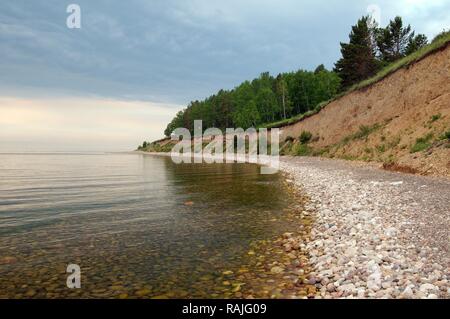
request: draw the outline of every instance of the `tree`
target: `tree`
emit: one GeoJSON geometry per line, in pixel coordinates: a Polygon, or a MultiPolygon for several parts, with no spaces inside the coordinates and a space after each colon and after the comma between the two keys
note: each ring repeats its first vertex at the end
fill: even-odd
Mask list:
{"type": "Polygon", "coordinates": [[[217,127],[221,129],[225,129],[233,126],[233,118],[234,104],[232,100],[232,93],[228,91],[220,90],[217,96],[217,109],[218,109],[216,114],[218,118],[217,119],[217,127]]]}
{"type": "Polygon", "coordinates": [[[321,65],[317,66],[314,72],[314,74],[317,74],[323,71],[326,71],[326,69],[324,65],[325,64],[319,64],[321,65]]]}
{"type": "Polygon", "coordinates": [[[350,40],[349,43],[341,43],[341,48],[342,58],[335,64],[335,70],[342,79],[342,86],[344,89],[369,77],[375,74],[379,68],[379,64],[376,59],[375,52],[372,46],[371,40],[373,31],[369,26],[370,16],[365,16],[358,20],[357,24],[351,28],[352,30],[349,36],[350,40]]]}
{"type": "Polygon", "coordinates": [[[257,125],[260,121],[260,117],[255,101],[251,100],[237,110],[234,114],[234,120],[235,126],[241,128],[246,129],[252,127],[256,127],[257,125]]]}
{"type": "Polygon", "coordinates": [[[253,125],[259,124],[260,116],[255,101],[255,95],[253,87],[255,86],[255,82],[251,83],[249,81],[245,81],[238,87],[234,91],[233,97],[233,101],[236,105],[235,109],[233,113],[233,123],[235,127],[240,127],[245,129],[253,125]]]}
{"type": "Polygon", "coordinates": [[[314,74],[313,82],[314,81],[312,96],[311,98],[312,100],[312,107],[316,106],[320,103],[324,101],[329,100],[335,96],[338,92],[340,86],[341,80],[335,72],[331,72],[325,69],[325,70],[319,72],[314,74]]]}
{"type": "Polygon", "coordinates": [[[176,128],[179,128],[184,127],[184,123],[185,111],[187,110],[183,110],[178,112],[173,120],[168,124],[166,129],[164,132],[165,136],[170,137],[173,132],[176,128]]]}
{"type": "Polygon", "coordinates": [[[280,111],[280,118],[286,119],[289,114],[290,116],[292,109],[292,105],[289,94],[288,93],[288,87],[287,83],[283,74],[280,74],[276,77],[274,85],[274,90],[279,107],[278,108],[280,111]]]}
{"type": "Polygon", "coordinates": [[[280,112],[279,105],[278,105],[275,93],[269,88],[262,88],[258,93],[256,97],[256,104],[259,112],[260,118],[262,122],[267,123],[272,122],[279,116],[280,112]]]}
{"type": "Polygon", "coordinates": [[[380,54],[381,59],[386,62],[393,62],[405,56],[407,51],[407,47],[410,42],[414,37],[414,33],[410,25],[404,27],[403,22],[401,17],[398,16],[391,20],[387,27],[383,29],[379,29],[377,37],[377,43],[380,54]]]}
{"type": "Polygon", "coordinates": [[[289,96],[292,102],[293,106],[293,114],[299,114],[307,112],[310,108],[310,98],[312,91],[312,84],[313,76],[312,72],[308,72],[303,70],[300,70],[287,76],[288,82],[289,96]]]}
{"type": "MultiPolygon", "coordinates": [[[[391,21],[386,28],[379,28],[375,20],[369,16],[362,16],[352,28],[349,37],[349,43],[341,43],[341,49],[342,57],[336,62],[334,71],[328,71],[322,63],[313,72],[303,70],[280,74],[275,78],[267,72],[261,73],[259,77],[251,81],[246,81],[231,90],[221,90],[217,93],[201,101],[193,101],[183,110],[177,113],[165,130],[166,137],[170,135],[176,128],[183,127],[193,132],[193,124],[195,120],[203,120],[203,128],[216,127],[223,129],[236,127],[249,128],[276,121],[307,112],[315,109],[317,105],[334,97],[339,91],[374,75],[383,65],[416,51],[428,43],[427,38],[422,33],[416,36],[409,25],[404,28],[402,19],[398,17],[391,21]]],[[[444,31],[432,41],[444,41],[448,35],[449,31],[444,31]]]]}
{"type": "Polygon", "coordinates": [[[428,44],[428,40],[426,36],[422,34],[418,34],[417,36],[410,38],[410,39],[406,48],[405,54],[408,55],[413,53],[417,51],[423,47],[428,44]]]}

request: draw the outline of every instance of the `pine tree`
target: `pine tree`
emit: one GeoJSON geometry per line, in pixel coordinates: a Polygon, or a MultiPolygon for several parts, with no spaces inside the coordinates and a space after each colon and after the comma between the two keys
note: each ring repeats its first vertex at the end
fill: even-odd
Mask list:
{"type": "Polygon", "coordinates": [[[373,30],[368,25],[370,18],[368,15],[360,19],[355,26],[353,26],[350,35],[350,43],[341,43],[341,48],[342,58],[335,64],[335,70],[342,79],[342,85],[343,89],[347,88],[354,84],[359,82],[375,74],[379,68],[379,64],[376,59],[375,52],[372,46],[372,34],[373,30]]]}
{"type": "Polygon", "coordinates": [[[317,66],[314,72],[314,74],[317,74],[323,71],[326,71],[326,69],[324,65],[325,64],[319,64],[321,65],[317,66]]]}
{"type": "Polygon", "coordinates": [[[378,31],[377,40],[377,44],[381,55],[381,59],[386,62],[393,62],[405,56],[406,54],[408,43],[414,38],[414,34],[410,25],[404,27],[403,22],[401,17],[398,16],[391,20],[387,27],[378,31]]]}
{"type": "Polygon", "coordinates": [[[411,54],[415,52],[421,48],[428,44],[428,40],[426,36],[422,34],[418,34],[417,36],[413,37],[410,39],[406,48],[405,54],[407,55],[411,54]]]}

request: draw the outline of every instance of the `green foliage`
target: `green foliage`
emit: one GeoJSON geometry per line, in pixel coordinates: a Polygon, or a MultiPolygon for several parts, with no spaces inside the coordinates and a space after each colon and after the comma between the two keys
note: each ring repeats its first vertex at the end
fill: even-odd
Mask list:
{"type": "Polygon", "coordinates": [[[375,29],[369,26],[370,18],[368,15],[358,20],[357,24],[351,28],[352,30],[349,36],[350,40],[349,43],[341,43],[341,50],[342,58],[335,64],[335,70],[342,79],[342,86],[344,89],[369,77],[374,75],[380,67],[380,65],[376,59],[376,54],[372,40],[374,37],[375,29]]]}
{"type": "Polygon", "coordinates": [[[432,41],[432,43],[438,42],[442,42],[440,41],[444,40],[450,36],[450,29],[449,31],[443,30],[442,32],[435,36],[435,37],[432,41]]]}
{"type": "Polygon", "coordinates": [[[145,150],[149,144],[148,142],[144,141],[141,146],[140,144],[137,149],[138,150],[145,150]]]}
{"type": "Polygon", "coordinates": [[[422,34],[418,34],[417,36],[413,37],[410,38],[408,44],[406,48],[405,55],[409,55],[417,51],[428,44],[428,40],[426,36],[422,34]]]}
{"type": "Polygon", "coordinates": [[[302,144],[306,144],[310,142],[312,138],[312,133],[308,131],[303,131],[300,136],[299,139],[302,144]]]}
{"type": "Polygon", "coordinates": [[[202,101],[193,101],[183,110],[179,112],[168,125],[164,133],[168,137],[177,127],[184,127],[193,132],[193,122],[197,119],[203,120],[203,128],[216,127],[223,130],[229,127],[241,127],[245,129],[251,126],[258,127],[275,128],[293,124],[317,113],[328,104],[334,100],[353,91],[367,87],[381,80],[401,68],[406,67],[447,45],[450,41],[450,31],[444,31],[433,39],[432,44],[426,45],[426,37],[420,34],[415,37],[410,26],[404,27],[401,18],[396,18],[384,29],[379,29],[369,23],[369,17],[362,17],[352,29],[349,44],[341,44],[342,58],[336,63],[335,72],[327,71],[323,65],[319,65],[314,72],[300,71],[280,74],[275,78],[268,73],[262,73],[260,77],[250,82],[248,80],[230,91],[222,90],[202,101]],[[381,35],[382,30],[387,32],[384,40],[381,35]],[[392,47],[400,44],[400,49],[392,47]],[[376,73],[383,65],[386,66],[376,73]],[[378,44],[382,45],[382,50],[378,44]]]}
{"type": "Polygon", "coordinates": [[[450,140],[450,129],[448,132],[447,130],[444,134],[445,138],[449,140],[450,140]]]}
{"type": "Polygon", "coordinates": [[[432,115],[430,119],[430,123],[432,123],[437,121],[443,116],[440,114],[434,114],[436,115],[432,115]]]}
{"type": "Polygon", "coordinates": [[[174,145],[175,144],[170,142],[168,143],[152,142],[154,143],[148,143],[146,147],[146,148],[141,149],[142,151],[151,152],[164,153],[171,152],[172,149],[174,145]]]}
{"type": "Polygon", "coordinates": [[[379,129],[383,126],[379,125],[378,123],[371,126],[367,126],[363,125],[360,126],[358,131],[354,133],[343,138],[341,142],[336,145],[339,148],[341,146],[345,145],[354,140],[364,139],[368,137],[370,134],[379,129]]]}
{"type": "Polygon", "coordinates": [[[184,118],[185,116],[184,111],[179,111],[176,115],[174,119],[168,124],[166,129],[164,132],[165,136],[170,137],[170,136],[175,129],[180,127],[184,127],[184,118]]]}
{"type": "Polygon", "coordinates": [[[249,100],[244,104],[239,107],[233,114],[233,120],[236,127],[248,128],[256,126],[260,121],[260,114],[256,105],[255,101],[249,100]]]}
{"type": "Polygon", "coordinates": [[[410,148],[410,153],[416,153],[427,149],[431,146],[430,141],[433,137],[433,134],[430,133],[425,136],[421,138],[416,139],[416,143],[410,148]]]}
{"type": "Polygon", "coordinates": [[[300,156],[307,156],[311,154],[312,150],[307,144],[296,144],[295,146],[294,153],[295,155],[300,156]]]}
{"type": "MultiPolygon", "coordinates": [[[[354,27],[353,25],[349,44],[341,44],[342,57],[336,64],[336,71],[341,76],[343,85],[343,90],[351,91],[369,85],[378,81],[399,68],[424,56],[427,52],[421,50],[427,46],[428,41],[425,35],[421,34],[415,35],[410,25],[404,27],[402,17],[397,17],[390,21],[386,28],[379,28],[375,25],[370,23],[371,21],[369,17],[362,17],[354,27]],[[406,56],[411,58],[397,64],[393,63],[406,56]],[[374,75],[383,66],[387,67],[376,75],[374,75]],[[372,75],[376,76],[372,79],[368,80],[372,75]],[[414,54],[420,51],[417,55],[414,54]]],[[[449,32],[443,32],[443,34],[438,36],[435,40],[438,46],[442,45],[442,41],[448,41],[449,36],[449,32]]],[[[428,48],[431,52],[434,48],[428,48]]]]}
{"type": "Polygon", "coordinates": [[[324,65],[322,64],[321,64],[315,69],[314,73],[317,74],[319,74],[321,72],[326,71],[326,69],[324,65]]]}
{"type": "Polygon", "coordinates": [[[429,143],[416,141],[416,143],[411,147],[410,152],[411,153],[415,153],[428,149],[430,147],[429,143]]]}
{"type": "Polygon", "coordinates": [[[347,90],[336,97],[337,98],[353,91],[361,89],[367,87],[376,83],[382,80],[386,77],[400,69],[408,66],[422,59],[445,46],[450,42],[450,32],[447,32],[446,34],[430,44],[407,56],[395,62],[388,65],[380,71],[373,77],[356,84],[347,90]]]}
{"type": "Polygon", "coordinates": [[[380,54],[382,60],[386,62],[393,62],[405,56],[408,51],[408,46],[411,53],[418,50],[418,45],[424,45],[423,43],[424,39],[426,45],[426,36],[420,35],[415,38],[411,26],[403,26],[403,21],[401,17],[398,16],[391,20],[386,28],[382,29],[378,29],[376,40],[380,54]]]}
{"type": "Polygon", "coordinates": [[[320,71],[316,73],[301,70],[294,73],[289,73],[284,76],[288,85],[289,99],[292,104],[292,112],[295,114],[302,114],[312,110],[321,102],[331,99],[338,91],[340,84],[340,80],[337,74],[327,71],[320,71]]]}
{"type": "Polygon", "coordinates": [[[370,134],[371,130],[371,128],[369,126],[361,125],[358,132],[354,134],[354,139],[361,139],[368,136],[370,134]]]}
{"type": "Polygon", "coordinates": [[[337,74],[319,66],[315,72],[302,71],[280,74],[275,78],[268,73],[262,73],[259,78],[255,79],[251,82],[247,81],[230,91],[221,90],[216,94],[202,101],[191,102],[187,108],[179,112],[166,128],[165,135],[169,136],[177,127],[184,127],[193,132],[193,120],[203,120],[203,128],[216,127],[223,130],[230,127],[241,127],[245,129],[252,127],[260,127],[267,123],[278,121],[313,110],[320,103],[330,99],[336,95],[340,86],[340,80],[337,74]]]}
{"type": "Polygon", "coordinates": [[[298,122],[304,119],[320,112],[320,110],[330,103],[331,101],[332,100],[327,100],[329,101],[322,102],[317,105],[314,109],[299,115],[283,120],[268,124],[263,125],[263,127],[270,129],[271,128],[277,128],[293,124],[298,122]]]}

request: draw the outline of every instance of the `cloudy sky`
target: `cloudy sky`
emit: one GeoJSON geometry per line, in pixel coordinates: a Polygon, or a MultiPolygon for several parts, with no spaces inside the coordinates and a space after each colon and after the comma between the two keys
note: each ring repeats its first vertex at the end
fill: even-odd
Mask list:
{"type": "Polygon", "coordinates": [[[382,26],[396,15],[400,15],[417,31],[431,37],[450,26],[450,0],[434,0],[365,1],[357,0],[229,0],[225,1],[207,0],[152,0],[69,0],[1,0],[0,6],[0,151],[40,151],[123,150],[132,149],[144,139],[150,140],[160,138],[164,127],[174,114],[191,100],[204,98],[221,88],[232,88],[244,80],[254,78],[264,71],[274,73],[303,69],[312,69],[323,62],[330,69],[339,57],[339,42],[347,40],[351,25],[371,7],[378,6],[382,26]],[[66,27],[67,5],[77,3],[81,9],[81,29],[70,29],[66,27]]]}

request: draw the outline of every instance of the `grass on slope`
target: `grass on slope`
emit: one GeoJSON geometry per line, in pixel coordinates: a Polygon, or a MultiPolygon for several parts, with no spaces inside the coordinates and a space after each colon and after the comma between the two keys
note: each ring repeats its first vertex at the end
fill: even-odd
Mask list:
{"type": "Polygon", "coordinates": [[[339,94],[332,99],[328,101],[323,102],[316,106],[316,108],[303,114],[298,115],[294,117],[265,125],[261,126],[267,128],[278,128],[296,123],[302,121],[302,120],[320,112],[324,107],[333,101],[338,99],[343,96],[355,91],[368,87],[382,80],[398,70],[409,66],[417,62],[431,54],[450,44],[450,30],[439,35],[433,42],[417,51],[397,61],[392,63],[381,70],[376,75],[353,86],[347,90],[339,94]]]}

